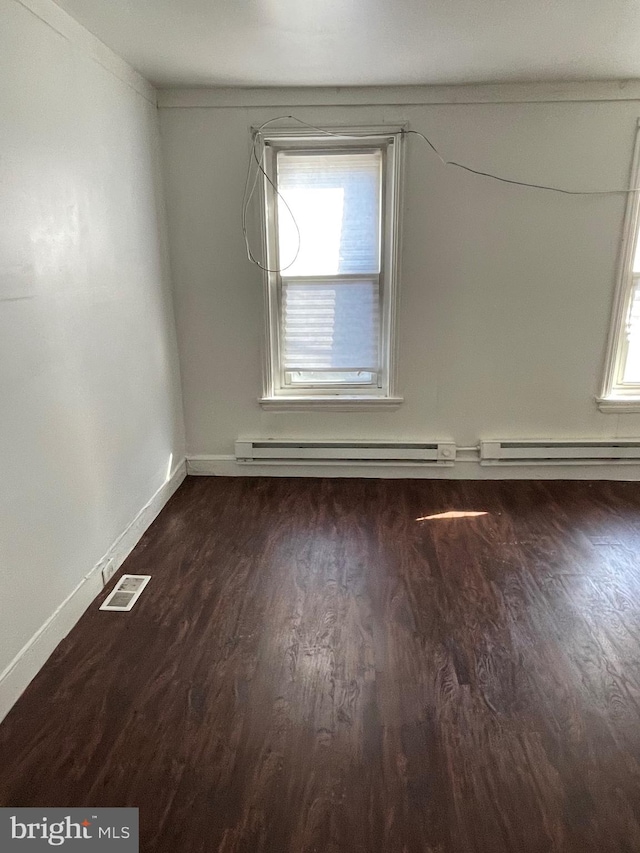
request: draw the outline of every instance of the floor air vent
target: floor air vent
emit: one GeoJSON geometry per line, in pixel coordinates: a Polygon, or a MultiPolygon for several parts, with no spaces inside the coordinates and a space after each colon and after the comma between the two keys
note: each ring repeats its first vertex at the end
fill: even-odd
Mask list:
{"type": "Polygon", "coordinates": [[[120,579],[112,591],[103,603],[99,609],[109,611],[130,611],[140,596],[151,577],[146,575],[133,575],[125,574],[120,579]]]}
{"type": "Polygon", "coordinates": [[[389,465],[426,465],[449,466],[455,464],[456,446],[453,442],[381,441],[355,440],[351,441],[335,440],[271,440],[245,439],[236,441],[235,446],[236,461],[245,464],[321,464],[344,465],[354,464],[389,465]]]}

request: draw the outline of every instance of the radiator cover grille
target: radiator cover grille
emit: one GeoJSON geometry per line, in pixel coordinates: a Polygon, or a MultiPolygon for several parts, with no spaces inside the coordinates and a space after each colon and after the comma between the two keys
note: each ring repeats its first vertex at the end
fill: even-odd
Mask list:
{"type": "Polygon", "coordinates": [[[636,464],[640,463],[640,440],[632,439],[611,439],[607,440],[591,439],[561,440],[484,440],[480,442],[480,461],[482,465],[587,465],[636,464]]]}
{"type": "Polygon", "coordinates": [[[240,439],[235,443],[236,461],[243,464],[331,464],[346,465],[355,463],[377,465],[391,464],[452,466],[455,461],[456,450],[454,442],[414,442],[335,440],[288,440],[240,439]]]}

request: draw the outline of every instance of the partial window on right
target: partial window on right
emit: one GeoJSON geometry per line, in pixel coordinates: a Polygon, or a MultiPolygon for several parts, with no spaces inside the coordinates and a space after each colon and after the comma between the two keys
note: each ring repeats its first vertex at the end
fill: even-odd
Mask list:
{"type": "MultiPolygon", "coordinates": [[[[628,195],[616,288],[602,394],[598,401],[602,411],[640,411],[640,192],[633,192],[628,195]]],[[[631,187],[640,187],[640,127],[636,133],[636,138],[631,176],[631,187]]]]}

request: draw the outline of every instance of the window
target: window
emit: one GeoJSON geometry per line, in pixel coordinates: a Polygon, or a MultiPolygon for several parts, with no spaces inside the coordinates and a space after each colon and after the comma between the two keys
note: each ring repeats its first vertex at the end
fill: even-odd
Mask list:
{"type": "Polygon", "coordinates": [[[397,272],[399,191],[402,130],[385,128],[384,132],[367,130],[332,131],[332,135],[283,131],[264,134],[264,215],[267,268],[267,339],[263,406],[291,408],[308,404],[359,408],[368,403],[393,405],[402,401],[394,396],[393,377],[395,295],[397,272]]]}
{"type": "MultiPolygon", "coordinates": [[[[628,195],[619,263],[618,282],[615,296],[602,395],[598,400],[601,411],[640,411],[640,193],[635,192],[628,195]]],[[[640,186],[640,132],[637,132],[631,177],[631,187],[640,186]]]]}

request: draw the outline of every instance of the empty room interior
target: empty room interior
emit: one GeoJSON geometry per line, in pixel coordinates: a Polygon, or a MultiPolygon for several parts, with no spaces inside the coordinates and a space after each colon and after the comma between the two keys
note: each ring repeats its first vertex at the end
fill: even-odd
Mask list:
{"type": "Polygon", "coordinates": [[[68,848],[165,853],[636,853],[640,848],[640,8],[639,0],[315,0],[0,0],[0,852],[68,848]]]}

